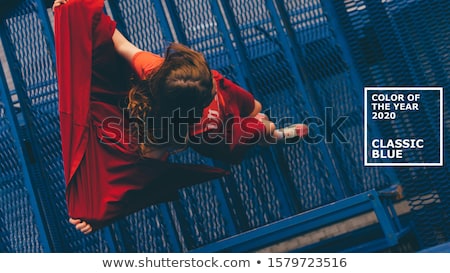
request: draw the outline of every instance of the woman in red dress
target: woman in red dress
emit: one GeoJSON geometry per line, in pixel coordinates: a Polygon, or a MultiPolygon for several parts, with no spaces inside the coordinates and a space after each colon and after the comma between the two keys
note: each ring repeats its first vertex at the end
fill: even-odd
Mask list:
{"type": "Polygon", "coordinates": [[[276,130],[274,124],[261,114],[261,104],[248,92],[208,67],[203,55],[182,45],[174,43],[168,47],[164,58],[137,48],[124,38],[116,28],[115,22],[103,12],[103,0],[55,0],[53,7],[55,18],[55,31],[62,149],[66,184],[66,198],[70,223],[83,233],[87,234],[104,226],[119,218],[151,205],[178,199],[178,189],[217,178],[226,174],[225,170],[203,165],[168,163],[169,153],[183,149],[188,145],[203,155],[232,163],[240,162],[251,145],[264,142],[272,143],[287,137],[304,136],[307,132],[307,126],[298,125],[282,130],[276,130]],[[138,75],[137,83],[130,86],[131,71],[138,75]]]}

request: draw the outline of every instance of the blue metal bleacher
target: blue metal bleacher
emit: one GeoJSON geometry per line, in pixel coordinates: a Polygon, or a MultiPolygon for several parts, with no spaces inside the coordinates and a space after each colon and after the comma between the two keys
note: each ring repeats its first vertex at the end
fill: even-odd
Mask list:
{"type": "MultiPolygon", "coordinates": [[[[277,124],[281,126],[300,121],[309,121],[314,137],[324,136],[313,144],[302,141],[294,145],[282,144],[266,148],[254,147],[240,165],[227,165],[201,156],[189,150],[170,159],[176,162],[191,162],[220,166],[231,170],[231,176],[181,190],[179,201],[156,205],[135,213],[90,236],[80,235],[67,221],[62,162],[60,153],[57,80],[53,41],[52,14],[46,5],[49,1],[23,0],[8,12],[1,12],[0,35],[4,55],[0,75],[0,252],[252,252],[372,212],[376,214],[377,224],[355,230],[318,242],[287,250],[295,252],[321,251],[370,252],[390,250],[400,244],[408,233],[422,250],[450,241],[450,212],[449,167],[423,168],[363,167],[363,86],[449,86],[450,63],[445,39],[449,34],[449,10],[444,0],[405,0],[393,1],[359,0],[337,1],[305,0],[127,0],[107,1],[107,12],[116,20],[121,31],[141,48],[162,54],[168,42],[178,41],[204,53],[210,65],[254,94],[277,124]],[[395,210],[397,191],[385,190],[399,183],[405,191],[403,201],[410,208],[406,221],[401,221],[395,210]],[[326,127],[318,121],[336,121],[340,116],[346,119],[340,129],[345,139],[326,137],[326,127]],[[358,238],[356,244],[348,244],[347,236],[358,238]]],[[[406,123],[399,127],[384,126],[369,128],[381,135],[407,136],[411,134],[410,124],[406,123]]],[[[432,138],[440,129],[430,125],[437,117],[425,114],[409,122],[421,124],[432,138]]],[[[435,106],[435,100],[422,103],[426,112],[435,106]]],[[[444,116],[449,116],[450,107],[444,107],[444,116]]],[[[446,163],[450,154],[447,148],[444,155],[446,163]]],[[[444,101],[450,101],[446,91],[444,101]]],[[[445,142],[450,143],[446,132],[445,142]]]]}
{"type": "MultiPolygon", "coordinates": [[[[225,239],[194,250],[192,252],[250,252],[260,250],[264,248],[307,233],[329,225],[334,224],[370,211],[374,211],[380,226],[384,235],[368,242],[356,242],[356,247],[341,250],[347,252],[375,252],[396,245],[401,237],[410,230],[408,226],[402,227],[394,210],[381,199],[388,200],[373,189],[366,192],[325,205],[272,223],[225,239]]],[[[300,246],[292,251],[302,251],[302,247],[300,246]]],[[[387,201],[391,204],[392,200],[387,201]]]]}

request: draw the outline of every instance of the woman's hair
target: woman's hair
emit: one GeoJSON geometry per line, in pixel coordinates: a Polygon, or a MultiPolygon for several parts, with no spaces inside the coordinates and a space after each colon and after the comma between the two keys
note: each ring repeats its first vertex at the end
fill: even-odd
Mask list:
{"type": "Polygon", "coordinates": [[[139,119],[138,126],[132,127],[132,135],[137,138],[139,145],[139,150],[142,154],[152,144],[159,143],[155,136],[155,130],[166,130],[168,128],[161,128],[161,124],[155,126],[154,123],[148,124],[150,118],[158,124],[158,120],[171,118],[175,111],[182,117],[188,117],[193,118],[193,114],[200,119],[203,110],[212,100],[213,79],[212,74],[204,57],[202,54],[178,43],[171,43],[167,49],[163,63],[157,68],[144,80],[137,82],[132,88],[129,93],[129,101],[128,106],[131,117],[139,119]]]}

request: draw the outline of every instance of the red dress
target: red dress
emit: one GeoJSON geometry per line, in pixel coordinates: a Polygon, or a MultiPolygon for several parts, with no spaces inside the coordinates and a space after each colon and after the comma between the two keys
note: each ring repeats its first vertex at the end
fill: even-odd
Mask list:
{"type": "MultiPolygon", "coordinates": [[[[61,137],[66,187],[66,198],[69,217],[85,220],[96,229],[104,226],[117,219],[153,204],[178,199],[178,189],[217,178],[226,174],[225,170],[204,165],[184,164],[177,164],[155,159],[143,159],[139,157],[128,133],[128,118],[119,103],[126,97],[129,89],[130,68],[115,52],[111,38],[116,25],[103,11],[103,0],[73,0],[55,9],[55,38],[57,62],[61,137]],[[101,129],[105,124],[110,128],[114,125],[115,131],[101,129]]],[[[230,145],[229,150],[235,150],[236,146],[230,145]]]]}

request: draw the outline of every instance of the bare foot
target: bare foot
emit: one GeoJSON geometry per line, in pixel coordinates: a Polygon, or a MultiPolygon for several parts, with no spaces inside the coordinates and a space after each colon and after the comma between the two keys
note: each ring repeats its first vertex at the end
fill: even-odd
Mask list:
{"type": "Polygon", "coordinates": [[[75,228],[86,235],[92,232],[92,226],[86,222],[79,219],[75,219],[71,218],[70,217],[69,222],[75,226],[75,228]]]}

